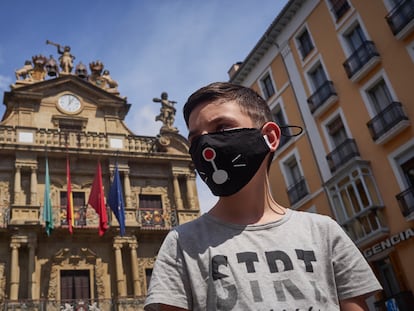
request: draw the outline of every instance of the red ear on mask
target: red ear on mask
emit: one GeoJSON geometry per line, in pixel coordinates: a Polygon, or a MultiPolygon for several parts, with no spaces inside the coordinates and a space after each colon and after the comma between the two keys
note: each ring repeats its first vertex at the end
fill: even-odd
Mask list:
{"type": "Polygon", "coordinates": [[[281,135],[281,131],[279,127],[276,123],[272,122],[268,122],[263,125],[262,129],[262,133],[267,137],[266,139],[271,150],[271,152],[275,151],[279,144],[280,139],[281,135]]]}

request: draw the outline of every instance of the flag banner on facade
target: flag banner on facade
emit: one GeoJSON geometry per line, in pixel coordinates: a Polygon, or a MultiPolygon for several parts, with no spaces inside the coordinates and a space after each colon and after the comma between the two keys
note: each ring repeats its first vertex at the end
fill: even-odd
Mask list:
{"type": "Polygon", "coordinates": [[[91,205],[99,216],[99,235],[102,236],[108,228],[108,219],[106,210],[104,192],[102,178],[102,173],[100,161],[98,161],[96,172],[92,186],[88,201],[88,204],[91,205]]]}
{"type": "Polygon", "coordinates": [[[43,219],[45,223],[45,227],[47,235],[50,236],[51,232],[54,228],[52,206],[50,192],[50,180],[48,164],[48,159],[46,155],[45,166],[45,185],[44,198],[43,215],[43,219]]]}
{"type": "Polygon", "coordinates": [[[66,167],[67,175],[67,215],[66,215],[68,227],[71,234],[73,233],[74,219],[73,197],[72,193],[71,182],[70,171],[69,158],[67,155],[67,163],[66,167]]]}
{"type": "Polygon", "coordinates": [[[124,204],[122,187],[119,173],[118,168],[118,162],[116,165],[113,180],[110,189],[108,199],[108,203],[110,207],[118,221],[120,226],[120,235],[124,237],[125,231],[125,209],[124,204]]]}

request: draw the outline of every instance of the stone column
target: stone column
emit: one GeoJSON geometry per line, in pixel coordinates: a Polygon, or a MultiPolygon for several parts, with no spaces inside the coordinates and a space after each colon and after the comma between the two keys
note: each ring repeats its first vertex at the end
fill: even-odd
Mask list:
{"type": "Polygon", "coordinates": [[[31,176],[30,191],[31,195],[30,199],[30,203],[33,207],[34,206],[38,205],[37,200],[37,169],[36,167],[32,167],[31,170],[31,176]]]}
{"type": "Polygon", "coordinates": [[[15,177],[14,182],[14,204],[16,204],[16,205],[20,203],[21,183],[21,167],[16,165],[15,177]]]}
{"type": "Polygon", "coordinates": [[[174,175],[173,178],[174,196],[174,197],[176,204],[176,208],[179,209],[183,209],[183,204],[181,196],[181,192],[180,189],[177,175],[174,175]]]}
{"type": "Polygon", "coordinates": [[[193,185],[192,180],[190,175],[186,175],[186,179],[187,197],[187,201],[189,205],[188,208],[195,208],[194,204],[194,200],[193,185]]]}
{"type": "Polygon", "coordinates": [[[131,189],[129,176],[129,172],[125,171],[124,174],[124,187],[126,203],[126,208],[130,208],[131,206],[131,189]]]}
{"type": "Polygon", "coordinates": [[[126,286],[124,277],[124,273],[122,261],[122,254],[121,250],[122,246],[122,243],[118,242],[114,242],[115,255],[116,273],[116,278],[118,294],[118,297],[125,297],[126,295],[126,286]]]}
{"type": "Polygon", "coordinates": [[[21,246],[20,243],[13,242],[10,244],[11,250],[11,261],[10,282],[10,290],[9,299],[12,300],[18,300],[19,284],[19,275],[20,271],[19,266],[19,255],[18,248],[21,246]]]}
{"type": "Polygon", "coordinates": [[[133,282],[134,296],[141,296],[141,288],[139,280],[138,263],[137,252],[137,248],[138,246],[137,241],[129,242],[129,246],[131,250],[131,263],[133,282]]]}
{"type": "Polygon", "coordinates": [[[29,251],[28,274],[28,281],[29,279],[28,286],[28,298],[31,299],[36,299],[36,294],[37,286],[35,276],[35,251],[36,247],[35,242],[34,240],[29,240],[28,247],[29,251]]]}

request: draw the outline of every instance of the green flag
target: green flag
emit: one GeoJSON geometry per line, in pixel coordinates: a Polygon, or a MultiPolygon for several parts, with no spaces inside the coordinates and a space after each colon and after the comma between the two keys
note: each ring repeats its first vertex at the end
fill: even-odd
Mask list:
{"type": "Polygon", "coordinates": [[[43,219],[45,222],[45,226],[47,235],[49,236],[54,227],[53,224],[53,217],[51,200],[50,193],[50,179],[49,175],[48,160],[46,156],[45,177],[45,187],[44,198],[43,215],[43,219]]]}

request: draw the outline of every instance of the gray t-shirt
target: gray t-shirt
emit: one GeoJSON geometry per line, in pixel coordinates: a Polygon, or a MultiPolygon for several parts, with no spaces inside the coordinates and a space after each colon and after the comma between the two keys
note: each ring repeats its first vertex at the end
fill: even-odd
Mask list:
{"type": "Polygon", "coordinates": [[[281,220],[261,225],[238,225],[225,223],[207,214],[202,215],[199,219],[177,227],[168,234],[160,250],[155,264],[145,305],[147,310],[157,310],[157,304],[167,304],[191,310],[255,310],[259,311],[300,310],[339,310],[339,300],[355,297],[382,289],[366,261],[354,244],[336,222],[329,217],[310,213],[288,210],[281,220]]]}

